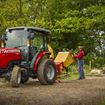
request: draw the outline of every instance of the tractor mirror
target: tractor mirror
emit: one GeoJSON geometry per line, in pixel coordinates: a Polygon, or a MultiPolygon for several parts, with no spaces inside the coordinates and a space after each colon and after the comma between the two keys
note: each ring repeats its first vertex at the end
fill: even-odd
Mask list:
{"type": "Polygon", "coordinates": [[[29,33],[28,35],[28,39],[33,40],[35,36],[34,37],[34,33],[29,33]]]}
{"type": "Polygon", "coordinates": [[[4,34],[3,36],[2,34],[1,40],[5,41],[9,39],[8,38],[6,34],[4,34]]]}

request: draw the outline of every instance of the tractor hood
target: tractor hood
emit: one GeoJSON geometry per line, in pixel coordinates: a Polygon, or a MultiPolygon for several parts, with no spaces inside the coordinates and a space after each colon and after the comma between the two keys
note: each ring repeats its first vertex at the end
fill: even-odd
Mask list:
{"type": "Polygon", "coordinates": [[[14,61],[18,61],[21,60],[21,53],[19,49],[17,48],[0,48],[0,68],[7,68],[8,67],[10,62],[14,61]]]}

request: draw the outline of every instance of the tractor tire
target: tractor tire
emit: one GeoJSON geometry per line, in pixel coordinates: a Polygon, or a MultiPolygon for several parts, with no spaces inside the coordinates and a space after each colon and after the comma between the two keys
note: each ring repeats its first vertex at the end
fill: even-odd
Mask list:
{"type": "Polygon", "coordinates": [[[42,85],[50,85],[54,83],[56,79],[57,74],[55,64],[52,60],[46,59],[41,62],[40,63],[38,67],[38,69],[37,73],[38,79],[42,85]]]}
{"type": "Polygon", "coordinates": [[[22,68],[21,71],[21,81],[20,82],[22,83],[26,83],[29,79],[29,75],[27,69],[22,68]]]}
{"type": "Polygon", "coordinates": [[[20,67],[16,66],[15,65],[12,71],[10,82],[12,87],[19,87],[21,80],[21,71],[20,67]]]}

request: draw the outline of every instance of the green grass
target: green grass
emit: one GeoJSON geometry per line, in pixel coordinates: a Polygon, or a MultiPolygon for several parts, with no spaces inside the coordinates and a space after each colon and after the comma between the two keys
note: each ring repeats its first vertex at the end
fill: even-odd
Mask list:
{"type": "Polygon", "coordinates": [[[74,80],[78,78],[78,73],[76,71],[75,73],[69,72],[69,74],[67,78],[65,79],[69,80],[67,79],[71,80],[74,80]]]}
{"type": "MultiPolygon", "coordinates": [[[[79,74],[78,76],[78,70],[76,65],[71,65],[68,67],[68,71],[69,71],[67,76],[63,76],[63,75],[60,76],[62,80],[63,79],[70,80],[74,80],[78,78],[79,74]]],[[[84,68],[85,76],[88,76],[90,74],[90,70],[88,65],[84,65],[84,68]]]]}
{"type": "Polygon", "coordinates": [[[100,104],[98,105],[105,105],[105,97],[100,104]]]}
{"type": "Polygon", "coordinates": [[[4,78],[0,78],[0,88],[8,87],[10,84],[10,82],[9,82],[4,78]]]}

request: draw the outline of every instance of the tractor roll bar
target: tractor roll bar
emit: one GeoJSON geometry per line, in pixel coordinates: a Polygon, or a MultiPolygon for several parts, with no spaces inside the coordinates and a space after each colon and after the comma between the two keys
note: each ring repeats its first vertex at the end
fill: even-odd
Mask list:
{"type": "Polygon", "coordinates": [[[48,30],[43,28],[33,27],[12,27],[14,28],[9,28],[5,31],[9,32],[7,31],[18,30],[25,30],[29,31],[30,30],[42,33],[47,35],[51,34],[51,31],[48,30]]]}

